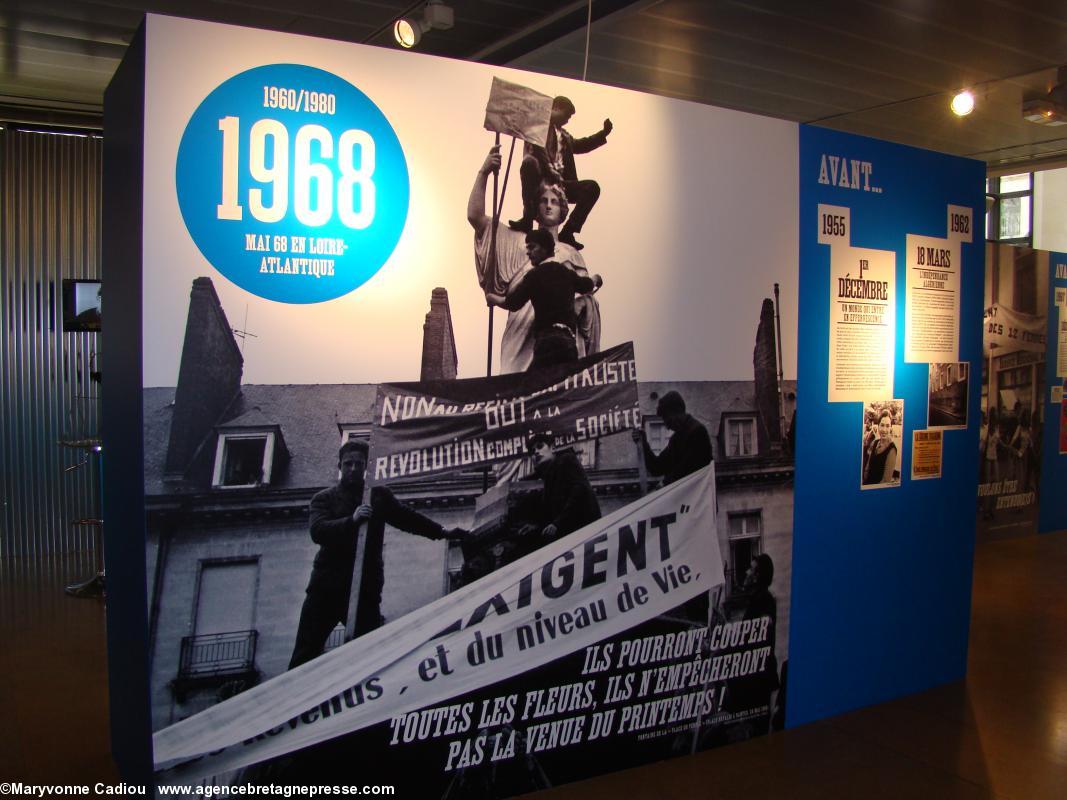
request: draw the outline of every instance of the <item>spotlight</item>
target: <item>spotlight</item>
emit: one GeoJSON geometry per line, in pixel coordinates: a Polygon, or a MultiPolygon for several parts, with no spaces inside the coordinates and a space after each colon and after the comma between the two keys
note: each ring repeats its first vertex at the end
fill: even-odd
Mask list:
{"type": "Polygon", "coordinates": [[[414,18],[403,18],[396,21],[393,28],[395,41],[405,48],[410,48],[416,45],[421,39],[424,30],[422,21],[414,18]]]}
{"type": "Polygon", "coordinates": [[[950,105],[952,112],[958,116],[965,116],[971,113],[974,109],[975,99],[973,94],[968,90],[963,90],[954,96],[950,105]]]}
{"type": "Polygon", "coordinates": [[[423,34],[433,29],[442,30],[452,29],[454,22],[454,10],[439,0],[428,0],[422,11],[421,19],[417,16],[405,17],[395,21],[393,27],[394,37],[398,44],[405,48],[414,47],[421,39],[423,34]]]}
{"type": "Polygon", "coordinates": [[[1057,71],[1057,84],[1050,89],[1045,96],[1024,98],[1022,106],[1022,115],[1025,120],[1038,124],[1049,126],[1061,126],[1067,124],[1067,67],[1060,67],[1057,71]]]}
{"type": "Polygon", "coordinates": [[[1046,125],[1052,127],[1067,124],[1067,109],[1061,104],[1045,98],[1024,101],[1022,108],[1022,114],[1024,119],[1033,123],[1046,125]]]}

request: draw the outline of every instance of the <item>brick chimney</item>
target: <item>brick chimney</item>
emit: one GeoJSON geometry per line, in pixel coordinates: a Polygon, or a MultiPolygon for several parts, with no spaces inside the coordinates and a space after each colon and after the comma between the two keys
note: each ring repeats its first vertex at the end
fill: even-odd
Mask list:
{"type": "Polygon", "coordinates": [[[424,335],[420,376],[420,380],[456,379],[458,363],[447,292],[444,288],[434,288],[431,295],[430,309],[425,318],[423,331],[424,335]]]}
{"type": "Polygon", "coordinates": [[[777,361],[774,304],[770,298],[766,298],[762,305],[753,356],[756,405],[759,413],[759,428],[758,432],[760,452],[780,452],[782,448],[782,435],[779,414],[779,400],[777,378],[777,361]]]}
{"type": "Polygon", "coordinates": [[[180,480],[184,475],[196,451],[240,391],[243,368],[243,359],[210,278],[200,277],[193,281],[166,458],[164,476],[165,480],[180,480]]]}

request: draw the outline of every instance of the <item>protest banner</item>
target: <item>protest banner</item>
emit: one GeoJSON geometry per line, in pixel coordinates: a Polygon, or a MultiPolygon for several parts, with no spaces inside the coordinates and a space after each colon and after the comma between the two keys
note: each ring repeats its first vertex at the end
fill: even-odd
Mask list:
{"type": "Polygon", "coordinates": [[[583,359],[546,370],[475,379],[381,384],[378,389],[369,463],[369,480],[374,483],[480,467],[525,456],[527,439],[534,433],[549,433],[558,447],[640,427],[635,360],[631,341],[583,359]]]}
{"type": "Polygon", "coordinates": [[[485,129],[513,136],[541,147],[546,145],[553,100],[549,96],[515,83],[493,76],[489,99],[487,103],[484,124],[485,129]]]}
{"type": "MultiPolygon", "coordinates": [[[[423,708],[520,674],[620,633],[665,612],[723,582],[723,566],[716,539],[708,533],[715,525],[714,468],[711,464],[403,618],[155,734],[153,742],[157,770],[176,766],[165,774],[165,782],[192,781],[289,752],[423,708]]],[[[470,720],[456,723],[454,733],[467,732],[470,720]]]]}

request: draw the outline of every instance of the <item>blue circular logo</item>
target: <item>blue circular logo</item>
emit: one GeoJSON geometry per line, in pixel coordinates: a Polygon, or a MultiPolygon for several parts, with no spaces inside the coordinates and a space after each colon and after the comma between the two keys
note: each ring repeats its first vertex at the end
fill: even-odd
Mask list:
{"type": "Polygon", "coordinates": [[[317,303],[343,296],[369,280],[391,256],[405,225],[409,199],[409,174],[400,142],[385,116],[366,95],[334,74],[309,66],[282,64],[253,68],[222,83],[197,107],[182,136],[176,164],[176,186],[180,210],[192,238],[212,266],[237,285],[261,297],[287,303],[317,303]]]}

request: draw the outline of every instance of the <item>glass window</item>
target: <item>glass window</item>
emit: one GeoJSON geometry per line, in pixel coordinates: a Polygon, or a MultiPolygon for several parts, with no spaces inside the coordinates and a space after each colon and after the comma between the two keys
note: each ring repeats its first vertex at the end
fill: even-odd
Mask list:
{"type": "Polygon", "coordinates": [[[253,628],[254,607],[258,577],[258,561],[202,562],[196,607],[195,634],[199,636],[249,630],[253,628]]]}
{"type": "Polygon", "coordinates": [[[738,418],[726,420],[727,450],[727,456],[734,457],[752,456],[756,454],[755,418],[738,418]]]}
{"type": "Polygon", "coordinates": [[[987,240],[1018,244],[1030,244],[1032,240],[1032,196],[1033,186],[1032,173],[1019,174],[990,178],[986,181],[987,202],[992,199],[992,204],[986,214],[986,222],[985,227],[987,240]]]}
{"type": "Polygon", "coordinates": [[[1019,196],[1015,197],[1005,197],[1001,199],[999,240],[1026,238],[1030,236],[1030,204],[1031,198],[1027,196],[1019,196]]]}
{"type": "Polygon", "coordinates": [[[342,434],[341,443],[342,445],[350,441],[360,441],[369,442],[371,433],[371,429],[369,425],[346,425],[342,426],[342,434]]]}
{"type": "Polygon", "coordinates": [[[1031,188],[1032,173],[1024,173],[1022,174],[1001,176],[999,189],[1001,193],[1007,193],[1025,191],[1029,191],[1031,188]]]}
{"type": "Polygon", "coordinates": [[[220,434],[217,448],[213,484],[217,488],[228,488],[251,487],[270,483],[273,451],[273,433],[259,433],[255,434],[220,434]]]}
{"type": "Polygon", "coordinates": [[[266,437],[251,439],[234,439],[228,441],[225,451],[221,485],[228,486],[241,486],[254,485],[262,482],[263,478],[262,466],[266,442],[266,437]]]}

